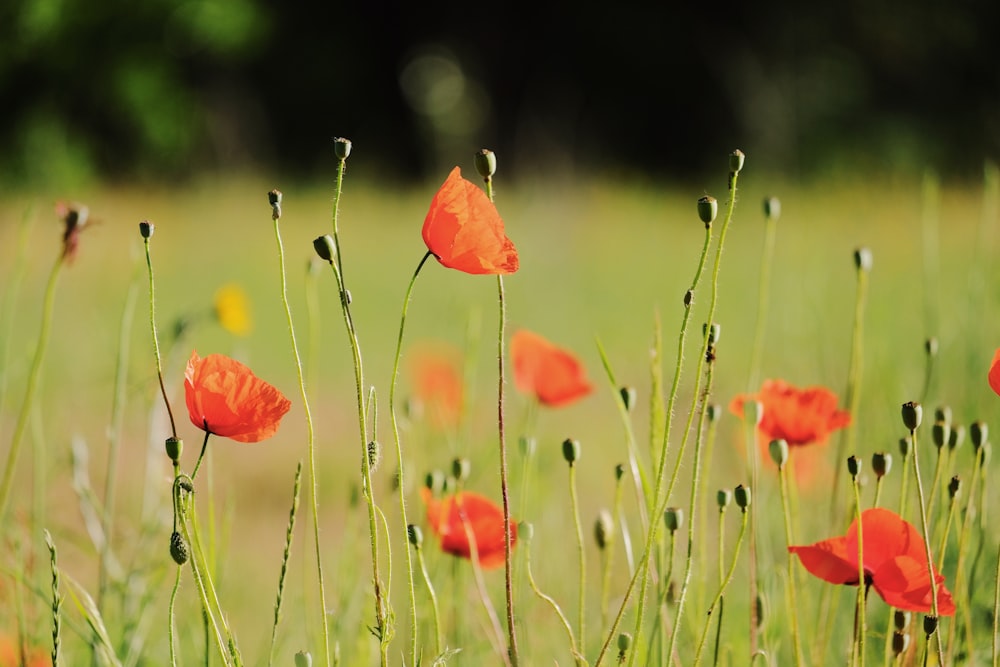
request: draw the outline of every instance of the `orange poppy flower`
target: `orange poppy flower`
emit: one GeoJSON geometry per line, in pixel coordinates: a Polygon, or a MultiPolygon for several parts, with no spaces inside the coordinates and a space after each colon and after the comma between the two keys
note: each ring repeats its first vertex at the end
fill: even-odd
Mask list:
{"type": "Polygon", "coordinates": [[[739,417],[743,418],[743,408],[745,400],[757,400],[763,405],[763,414],[758,430],[765,444],[775,439],[784,439],[792,447],[814,443],[823,444],[833,431],[847,426],[850,422],[850,413],[837,409],[837,396],[824,387],[814,387],[799,389],[782,380],[765,380],[760,391],[754,395],[738,395],[730,404],[730,411],[739,417]]]}
{"type": "Polygon", "coordinates": [[[194,351],[187,365],[185,375],[185,396],[191,422],[207,432],[242,442],[256,442],[271,437],[277,430],[281,419],[290,409],[291,403],[279,390],[255,376],[249,368],[235,360],[220,354],[211,354],[203,359],[194,351]]]}
{"type": "MultiPolygon", "coordinates": [[[[504,527],[503,510],[485,497],[467,490],[441,499],[435,498],[430,490],[425,487],[420,490],[427,509],[427,520],[432,531],[440,538],[442,551],[471,560],[470,533],[474,541],[480,565],[484,569],[491,569],[503,566],[505,561],[504,544],[504,527]]],[[[511,547],[516,544],[517,526],[515,522],[510,521],[511,547]]]]}
{"type": "Polygon", "coordinates": [[[991,388],[1000,396],[1000,349],[997,349],[994,356],[988,375],[988,381],[991,388]]]}
{"type": "Polygon", "coordinates": [[[511,346],[515,384],[520,391],[535,395],[541,404],[551,407],[560,407],[571,403],[589,394],[593,388],[586,378],[584,367],[572,353],[556,346],[538,334],[525,330],[521,330],[512,335],[511,346]]]}
{"type": "Polygon", "coordinates": [[[480,187],[461,177],[460,169],[455,167],[432,200],[422,231],[424,242],[442,265],[472,274],[509,274],[517,271],[519,264],[517,252],[512,242],[505,234],[503,222],[496,208],[480,187]]]}
{"type": "MultiPolygon", "coordinates": [[[[900,610],[924,613],[932,613],[932,594],[925,542],[915,527],[894,513],[885,509],[876,508],[863,511],[861,516],[864,577],[866,586],[873,586],[887,604],[900,610]]],[[[788,551],[797,555],[805,568],[812,574],[830,583],[853,586],[859,584],[858,547],[858,528],[856,518],[848,529],[846,536],[836,537],[807,546],[789,546],[788,551]]],[[[944,578],[935,568],[934,573],[937,589],[938,613],[944,617],[955,614],[955,605],[951,595],[944,585],[944,578]]]]}
{"type": "Polygon", "coordinates": [[[463,382],[461,374],[454,360],[455,355],[443,349],[427,349],[420,350],[413,358],[412,366],[415,380],[414,392],[427,409],[431,424],[438,428],[454,426],[458,423],[463,408],[463,382]]]}
{"type": "Polygon", "coordinates": [[[0,667],[43,667],[48,664],[51,665],[51,659],[49,653],[41,648],[30,648],[25,651],[24,657],[24,661],[22,662],[21,648],[13,638],[5,635],[0,635],[0,667]]]}

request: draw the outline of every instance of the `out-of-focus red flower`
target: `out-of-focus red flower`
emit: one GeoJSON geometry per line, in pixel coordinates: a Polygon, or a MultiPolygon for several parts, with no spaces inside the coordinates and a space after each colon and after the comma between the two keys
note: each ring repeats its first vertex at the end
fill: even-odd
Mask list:
{"type": "Polygon", "coordinates": [[[994,356],[988,375],[988,381],[991,388],[1000,396],[1000,349],[997,349],[994,356]]]}
{"type": "Polygon", "coordinates": [[[444,348],[435,347],[420,348],[412,357],[411,366],[413,374],[415,394],[426,410],[430,422],[434,427],[443,428],[457,426],[463,407],[463,382],[460,370],[455,361],[457,355],[444,348]]]}
{"type": "Polygon", "coordinates": [[[455,167],[432,200],[421,234],[427,247],[444,266],[472,274],[509,274],[517,271],[519,264],[517,252],[512,242],[505,234],[503,222],[495,206],[480,187],[461,177],[460,169],[455,167]]]}
{"type": "Polygon", "coordinates": [[[242,442],[256,442],[271,437],[276,432],[282,417],[290,410],[291,403],[278,389],[254,375],[252,371],[240,362],[220,354],[212,354],[202,359],[195,350],[188,363],[185,374],[185,395],[191,423],[207,432],[242,442]]]}
{"type": "Polygon", "coordinates": [[[850,413],[837,409],[837,396],[824,387],[814,387],[799,389],[782,380],[765,380],[759,393],[739,395],[730,403],[730,411],[742,419],[745,400],[757,400],[763,407],[763,415],[757,430],[765,444],[775,439],[785,439],[791,448],[814,443],[822,445],[833,431],[847,426],[850,422],[850,413]]]}
{"type": "Polygon", "coordinates": [[[525,330],[521,330],[512,335],[511,346],[515,384],[520,391],[536,396],[541,404],[551,407],[559,407],[567,405],[589,394],[592,390],[592,386],[587,379],[583,365],[572,353],[553,344],[538,334],[525,330]]]}
{"type": "Polygon", "coordinates": [[[33,647],[26,650],[22,660],[21,650],[14,638],[4,635],[0,635],[0,667],[43,667],[52,663],[48,652],[41,648],[33,647]]]}
{"type": "MultiPolygon", "coordinates": [[[[421,491],[426,507],[428,524],[433,532],[439,537],[442,550],[456,556],[471,559],[470,533],[474,541],[480,565],[484,569],[502,567],[505,561],[504,546],[504,521],[502,509],[487,498],[473,492],[465,491],[439,499],[434,497],[431,491],[424,486],[421,491]]],[[[516,544],[517,526],[515,522],[510,521],[511,547],[516,544]]]]}
{"type": "MultiPolygon", "coordinates": [[[[862,556],[865,584],[873,586],[887,604],[901,610],[924,613],[932,612],[932,593],[925,542],[915,527],[891,511],[879,508],[862,511],[862,556]]],[[[833,584],[859,585],[858,548],[858,523],[856,518],[848,529],[846,536],[836,537],[807,546],[789,546],[787,550],[797,555],[805,568],[813,575],[833,584]]],[[[944,584],[944,578],[935,568],[934,573],[937,589],[938,613],[944,617],[955,614],[954,600],[944,584]]]]}

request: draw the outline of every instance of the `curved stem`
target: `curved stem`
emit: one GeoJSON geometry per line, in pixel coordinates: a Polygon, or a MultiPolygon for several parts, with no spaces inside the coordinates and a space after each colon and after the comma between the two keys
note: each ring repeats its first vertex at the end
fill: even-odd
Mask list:
{"type": "Polygon", "coordinates": [[[175,422],[163,377],[161,354],[158,339],[155,315],[155,292],[154,273],[151,259],[150,242],[149,238],[144,238],[144,244],[148,273],[150,313],[150,324],[159,384],[171,427],[172,436],[176,438],[177,434],[175,422]]]}
{"type": "MultiPolygon", "coordinates": [[[[939,619],[938,606],[938,587],[934,571],[933,558],[930,545],[931,537],[929,527],[923,487],[919,472],[918,457],[918,446],[915,428],[911,429],[910,434],[912,445],[913,473],[917,487],[918,499],[927,564],[931,587],[932,615],[939,619]]],[[[943,650],[939,632],[934,634],[938,634],[937,648],[938,656],[938,664],[943,664],[943,650]]],[[[930,652],[930,635],[926,638],[928,642],[927,651],[930,652]]]]}

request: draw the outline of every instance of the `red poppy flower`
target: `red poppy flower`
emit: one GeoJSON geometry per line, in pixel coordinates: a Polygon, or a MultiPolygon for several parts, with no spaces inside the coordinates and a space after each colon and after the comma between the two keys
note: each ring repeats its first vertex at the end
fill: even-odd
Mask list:
{"type": "Polygon", "coordinates": [[[456,355],[446,349],[428,348],[419,351],[413,358],[412,366],[415,380],[414,392],[426,408],[431,424],[437,428],[455,426],[458,422],[463,406],[463,383],[461,374],[454,360],[456,355]]]}
{"type": "Polygon", "coordinates": [[[421,232],[426,245],[442,265],[472,274],[509,274],[517,271],[519,264],[517,252],[512,242],[505,234],[503,222],[496,208],[480,187],[461,177],[460,169],[455,167],[432,201],[421,232]]]}
{"type": "MultiPolygon", "coordinates": [[[[502,509],[487,498],[473,492],[465,491],[440,499],[434,498],[430,490],[425,487],[421,491],[427,510],[427,520],[432,531],[439,537],[442,550],[453,555],[471,559],[471,549],[469,534],[473,537],[481,568],[490,569],[503,566],[505,561],[504,546],[504,522],[502,509]]],[[[517,524],[511,520],[510,527],[512,549],[516,542],[517,524]]]]}
{"type": "Polygon", "coordinates": [[[281,419],[290,409],[291,402],[276,388],[255,376],[249,368],[239,362],[220,354],[211,354],[203,359],[194,351],[187,365],[185,375],[185,396],[191,422],[207,432],[242,442],[256,442],[271,437],[277,430],[281,419]]]}
{"type": "Polygon", "coordinates": [[[824,443],[831,432],[846,426],[850,423],[850,413],[837,409],[837,396],[824,387],[814,387],[799,389],[781,380],[765,380],[757,395],[739,395],[730,403],[730,411],[739,417],[743,418],[743,408],[745,400],[757,400],[763,405],[763,414],[758,430],[765,445],[775,439],[784,439],[792,447],[815,443],[824,443]]]}
{"type": "MultiPolygon", "coordinates": [[[[915,527],[891,511],[877,508],[862,511],[862,556],[866,585],[872,585],[887,604],[901,610],[925,613],[932,613],[932,594],[925,542],[915,527]]],[[[830,583],[846,585],[859,585],[857,519],[848,528],[846,536],[836,537],[807,546],[789,546],[788,550],[797,555],[805,568],[812,574],[830,583]]],[[[956,612],[953,598],[944,585],[944,577],[935,570],[934,574],[937,586],[938,614],[948,617],[956,612]]]]}
{"type": "Polygon", "coordinates": [[[988,375],[988,381],[991,388],[1000,396],[1000,349],[997,349],[994,356],[988,375]]]}
{"type": "Polygon", "coordinates": [[[593,388],[586,378],[584,367],[574,355],[568,351],[558,347],[539,335],[526,330],[521,330],[512,335],[511,346],[515,384],[520,391],[535,395],[541,404],[551,407],[560,407],[571,403],[589,394],[593,388]]]}

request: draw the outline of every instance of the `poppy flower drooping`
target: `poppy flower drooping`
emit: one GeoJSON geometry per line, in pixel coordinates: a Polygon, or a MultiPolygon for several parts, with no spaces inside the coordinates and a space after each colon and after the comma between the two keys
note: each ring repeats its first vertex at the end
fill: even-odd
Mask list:
{"type": "MultiPolygon", "coordinates": [[[[487,498],[473,492],[465,491],[439,499],[434,497],[431,491],[425,487],[420,490],[426,506],[428,524],[440,541],[442,550],[456,556],[471,559],[470,533],[474,541],[480,565],[484,570],[502,567],[505,561],[504,544],[504,519],[502,509],[487,498]]],[[[517,524],[512,520],[510,524],[511,548],[517,543],[517,524]]]]}
{"type": "MultiPolygon", "coordinates": [[[[862,511],[862,556],[866,586],[871,585],[887,604],[900,610],[923,613],[932,613],[932,593],[925,542],[915,527],[891,511],[879,508],[862,511]]],[[[825,540],[806,546],[788,546],[789,552],[796,554],[808,572],[830,583],[844,585],[859,585],[858,546],[858,523],[856,518],[849,527],[846,535],[825,540]]],[[[952,596],[944,585],[944,577],[934,569],[939,616],[951,616],[956,612],[952,596]]]]}
{"type": "Polygon", "coordinates": [[[996,349],[988,375],[988,381],[990,386],[994,392],[1000,395],[1000,349],[996,349]]]}
{"type": "Polygon", "coordinates": [[[277,431],[281,419],[290,409],[291,403],[278,389],[254,375],[252,371],[240,362],[220,354],[212,354],[202,359],[195,350],[187,365],[185,375],[185,396],[191,422],[196,426],[210,433],[246,443],[257,442],[270,437],[277,431]]]}
{"type": "Polygon", "coordinates": [[[512,242],[505,234],[503,222],[495,206],[480,187],[461,177],[461,170],[456,166],[433,198],[422,229],[423,239],[428,249],[442,265],[471,274],[509,274],[517,271],[519,264],[517,252],[512,242]]]}
{"type": "Polygon", "coordinates": [[[515,384],[520,391],[535,395],[540,403],[549,407],[559,407],[567,405],[587,395],[593,390],[585,375],[585,369],[581,363],[572,353],[553,344],[543,337],[527,330],[520,330],[514,334],[511,340],[511,347],[515,384]]]}
{"type": "Polygon", "coordinates": [[[738,395],[730,404],[730,411],[742,419],[745,400],[758,400],[763,407],[763,415],[758,430],[765,445],[775,439],[785,439],[790,447],[824,443],[833,431],[846,427],[850,422],[850,413],[837,409],[837,396],[824,387],[814,387],[799,389],[782,380],[765,380],[758,394],[738,395]]]}

